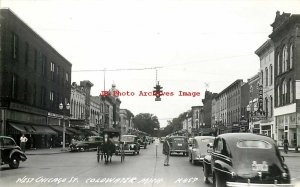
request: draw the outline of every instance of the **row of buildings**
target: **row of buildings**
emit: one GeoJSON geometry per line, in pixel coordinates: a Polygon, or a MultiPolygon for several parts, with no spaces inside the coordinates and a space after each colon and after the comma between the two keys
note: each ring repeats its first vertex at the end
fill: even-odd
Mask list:
{"type": "Polygon", "coordinates": [[[205,97],[202,101],[204,106],[193,106],[189,114],[183,122],[183,129],[191,134],[217,134],[229,132],[249,132],[266,135],[274,139],[280,146],[284,138],[288,139],[292,147],[300,146],[300,30],[300,15],[296,14],[294,15],[277,11],[275,19],[271,25],[273,29],[272,33],[269,35],[269,39],[258,48],[255,53],[259,58],[259,62],[260,72],[254,75],[245,82],[241,79],[238,79],[224,89],[219,93],[205,92],[205,97]]]}
{"type": "MultiPolygon", "coordinates": [[[[18,142],[20,135],[25,133],[29,140],[28,146],[38,148],[52,146],[57,144],[61,144],[62,137],[62,133],[65,132],[67,137],[67,142],[75,136],[97,135],[100,128],[119,128],[124,134],[133,128],[132,119],[133,115],[128,109],[120,109],[121,100],[117,97],[110,96],[91,96],[91,89],[94,84],[87,80],[81,81],[78,86],[76,83],[71,83],[72,69],[72,64],[60,54],[16,15],[9,9],[0,9],[0,127],[1,135],[8,135],[13,137],[18,142]],[[66,128],[64,132],[63,126],[65,122],[66,128]]],[[[116,90],[114,83],[110,91],[116,90]]]]}

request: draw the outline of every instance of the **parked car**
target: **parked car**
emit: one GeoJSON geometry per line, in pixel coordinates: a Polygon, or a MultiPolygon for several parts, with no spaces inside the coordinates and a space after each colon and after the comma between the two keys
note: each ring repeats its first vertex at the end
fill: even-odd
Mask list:
{"type": "Polygon", "coordinates": [[[215,137],[211,136],[197,136],[192,139],[192,146],[189,153],[189,160],[192,164],[196,164],[197,162],[202,163],[202,162],[207,154],[210,154],[207,152],[211,152],[211,148],[206,145],[214,142],[215,137]]]}
{"type": "Polygon", "coordinates": [[[24,152],[22,152],[20,148],[15,142],[13,138],[5,136],[0,136],[0,150],[1,154],[0,161],[1,165],[9,164],[10,168],[15,169],[19,167],[20,160],[21,161],[26,161],[27,159],[27,158],[24,152]]]}
{"type": "Polygon", "coordinates": [[[103,137],[101,136],[91,136],[86,140],[80,140],[82,141],[73,140],[69,146],[71,151],[84,151],[93,150],[97,150],[97,147],[101,145],[103,142],[103,137]]]}
{"type": "Polygon", "coordinates": [[[121,148],[120,150],[120,146],[124,146],[124,153],[127,154],[131,154],[136,155],[134,154],[139,154],[140,148],[140,146],[138,142],[138,137],[134,135],[122,135],[120,139],[120,144],[117,145],[116,150],[116,155],[120,154],[121,148]]]}
{"type": "Polygon", "coordinates": [[[204,176],[205,182],[210,182],[210,178],[216,187],[226,186],[241,186],[251,184],[264,184],[264,186],[268,186],[267,184],[290,184],[290,174],[287,166],[284,162],[284,157],[282,157],[275,143],[271,138],[264,136],[248,133],[229,133],[220,135],[214,140],[213,149],[210,155],[205,156],[203,163],[204,176]]]}
{"type": "Polygon", "coordinates": [[[183,136],[170,136],[168,139],[171,145],[170,154],[171,156],[174,153],[179,153],[177,154],[181,153],[185,156],[188,156],[189,150],[188,141],[187,137],[183,136]]]}

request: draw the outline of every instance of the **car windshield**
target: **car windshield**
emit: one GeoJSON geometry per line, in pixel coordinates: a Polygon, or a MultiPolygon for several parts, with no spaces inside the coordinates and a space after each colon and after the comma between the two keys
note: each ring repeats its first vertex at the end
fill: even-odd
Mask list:
{"type": "Polygon", "coordinates": [[[273,146],[269,143],[265,141],[257,140],[242,140],[238,142],[237,143],[237,147],[242,148],[249,148],[264,149],[271,149],[272,147],[273,146]]]}
{"type": "Polygon", "coordinates": [[[134,138],[135,140],[134,136],[122,136],[121,139],[121,141],[130,142],[134,142],[134,138]]]}

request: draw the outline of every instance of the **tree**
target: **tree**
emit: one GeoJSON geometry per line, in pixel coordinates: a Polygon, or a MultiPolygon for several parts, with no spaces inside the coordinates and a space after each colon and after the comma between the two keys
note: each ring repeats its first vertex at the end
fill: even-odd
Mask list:
{"type": "Polygon", "coordinates": [[[166,136],[174,132],[181,130],[183,127],[183,121],[186,120],[186,115],[189,113],[189,115],[191,115],[191,111],[187,111],[189,112],[184,112],[182,113],[177,117],[172,119],[173,120],[168,120],[168,124],[160,134],[160,136],[166,136]]]}
{"type": "Polygon", "coordinates": [[[153,115],[154,114],[144,113],[139,113],[141,114],[137,114],[133,119],[133,122],[135,126],[135,128],[139,129],[139,130],[147,133],[153,136],[155,135],[155,131],[154,128],[160,129],[160,125],[157,116],[153,115]]]}

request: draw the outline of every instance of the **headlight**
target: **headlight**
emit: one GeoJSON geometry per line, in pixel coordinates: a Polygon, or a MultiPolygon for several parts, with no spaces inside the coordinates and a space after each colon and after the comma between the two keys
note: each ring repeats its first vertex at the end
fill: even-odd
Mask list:
{"type": "Polygon", "coordinates": [[[283,178],[288,178],[288,174],[285,172],[283,172],[282,175],[283,178]]]}

